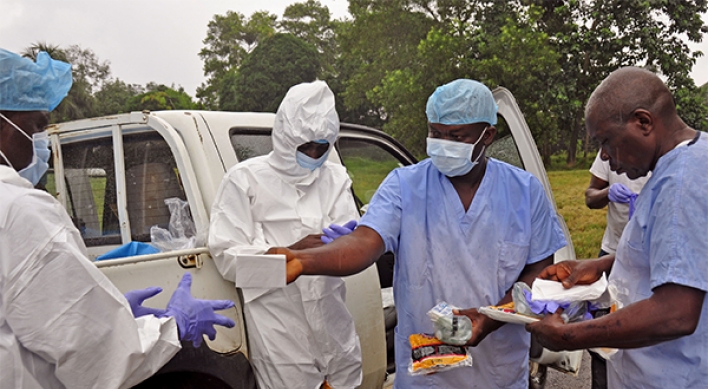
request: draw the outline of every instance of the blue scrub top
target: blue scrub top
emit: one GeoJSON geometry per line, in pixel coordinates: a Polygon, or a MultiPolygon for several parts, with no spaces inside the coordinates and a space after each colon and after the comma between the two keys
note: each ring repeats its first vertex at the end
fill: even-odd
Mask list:
{"type": "MultiPolygon", "coordinates": [[[[653,288],[669,283],[678,284],[708,292],[708,240],[706,236],[706,223],[708,219],[708,181],[705,174],[708,170],[708,137],[703,134],[694,143],[678,147],[661,157],[636,202],[636,210],[622,234],[609,282],[617,291],[617,297],[624,306],[651,297],[653,288]]],[[[608,380],[610,388],[708,388],[708,306],[704,300],[698,327],[692,335],[644,348],[621,350],[611,358],[608,364],[608,380]]]]}
{"type": "Polygon", "coordinates": [[[514,284],[525,266],[543,260],[567,244],[552,204],[548,199],[540,182],[530,173],[494,159],[488,159],[485,175],[469,208],[466,213],[456,191],[447,177],[440,173],[427,158],[418,164],[394,170],[379,187],[360,223],[375,230],[382,238],[388,251],[396,253],[394,272],[394,293],[398,315],[395,342],[397,370],[395,388],[527,388],[529,335],[521,325],[506,325],[491,334],[476,347],[470,349],[473,359],[473,367],[462,367],[428,376],[412,376],[407,373],[411,354],[409,335],[416,333],[434,333],[433,324],[425,313],[440,301],[462,308],[478,307],[496,304],[514,284]]]}

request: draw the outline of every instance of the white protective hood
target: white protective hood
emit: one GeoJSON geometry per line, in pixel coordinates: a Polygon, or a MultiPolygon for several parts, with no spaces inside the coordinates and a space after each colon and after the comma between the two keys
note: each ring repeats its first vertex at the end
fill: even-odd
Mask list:
{"type": "Polygon", "coordinates": [[[311,171],[298,165],[296,161],[296,149],[301,145],[319,139],[326,139],[330,144],[330,149],[338,137],[339,129],[339,119],[335,107],[335,99],[333,93],[324,81],[317,81],[310,83],[305,83],[292,86],[281,103],[276,114],[272,135],[273,145],[273,150],[268,157],[268,163],[276,170],[285,176],[300,180],[308,176],[316,177],[319,173],[319,169],[311,171]]]}

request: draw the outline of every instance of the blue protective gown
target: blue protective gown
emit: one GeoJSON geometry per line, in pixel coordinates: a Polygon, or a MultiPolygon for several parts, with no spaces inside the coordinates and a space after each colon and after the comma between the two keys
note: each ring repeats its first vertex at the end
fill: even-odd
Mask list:
{"type": "MultiPolygon", "coordinates": [[[[636,209],[621,238],[610,278],[610,284],[617,289],[619,299],[623,306],[651,297],[653,288],[669,283],[678,284],[708,292],[708,240],[705,232],[708,219],[708,181],[705,176],[708,166],[708,138],[704,134],[696,142],[678,147],[661,157],[636,202],[636,209]]],[[[608,364],[608,387],[613,388],[708,388],[708,305],[704,301],[698,326],[693,334],[649,347],[621,350],[611,358],[608,364]]]]}
{"type": "Polygon", "coordinates": [[[491,334],[475,348],[470,348],[473,358],[473,367],[462,367],[428,376],[413,376],[408,373],[411,353],[409,335],[416,333],[434,333],[433,324],[425,313],[440,301],[462,308],[495,305],[514,284],[525,266],[544,259],[567,244],[554,210],[538,180],[529,173],[494,159],[488,160],[486,173],[467,212],[451,182],[427,159],[418,164],[394,170],[380,186],[360,224],[373,229],[381,236],[387,249],[396,253],[394,273],[394,293],[398,315],[398,324],[395,335],[396,375],[394,388],[527,388],[529,335],[521,325],[506,325],[491,334]]]}

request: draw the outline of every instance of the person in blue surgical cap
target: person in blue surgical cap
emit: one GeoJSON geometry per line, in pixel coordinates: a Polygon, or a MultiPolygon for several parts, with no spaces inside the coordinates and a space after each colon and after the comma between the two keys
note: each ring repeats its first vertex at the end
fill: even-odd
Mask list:
{"type": "Polygon", "coordinates": [[[60,204],[47,193],[33,188],[46,171],[50,154],[46,129],[50,113],[67,94],[72,84],[71,68],[69,64],[51,59],[46,52],[39,53],[36,62],[0,48],[0,365],[4,371],[0,375],[0,388],[127,388],[135,385],[152,375],[175,355],[181,346],[179,340],[187,340],[198,346],[205,335],[215,339],[215,325],[234,327],[233,321],[213,311],[233,307],[230,301],[197,300],[190,295],[191,274],[185,274],[165,309],[142,307],[142,301],[160,292],[160,287],[128,292],[125,296],[89,261],[81,236],[60,204]]]}
{"type": "Polygon", "coordinates": [[[299,251],[273,247],[269,252],[285,254],[288,260],[288,282],[302,275],[320,274],[341,276],[356,273],[367,267],[387,250],[396,254],[393,285],[398,318],[395,340],[396,372],[394,388],[527,388],[529,335],[521,326],[502,324],[478,313],[476,307],[502,304],[512,301],[510,292],[515,281],[523,281],[530,285],[538,273],[553,262],[554,252],[567,245],[554,209],[540,182],[530,173],[486,156],[485,151],[496,135],[497,105],[490,90],[478,81],[459,79],[437,88],[428,100],[426,111],[428,126],[427,152],[430,157],[415,165],[396,169],[380,185],[357,229],[323,247],[299,251]],[[472,367],[460,367],[431,375],[415,376],[408,373],[411,351],[409,335],[419,333],[434,333],[433,324],[426,313],[441,300],[458,307],[472,307],[458,311],[471,319],[474,331],[468,343],[473,359],[472,367]]]}
{"type": "Polygon", "coordinates": [[[623,231],[615,253],[595,260],[565,261],[545,269],[540,277],[562,281],[565,287],[593,282],[610,269],[609,288],[620,309],[596,319],[565,325],[558,314],[548,316],[541,321],[527,326],[545,346],[556,351],[602,347],[620,349],[607,362],[608,388],[708,388],[708,306],[704,301],[708,288],[708,241],[705,237],[705,225],[708,218],[708,179],[708,135],[690,127],[678,115],[672,94],[659,76],[643,68],[625,67],[612,72],[593,92],[584,110],[587,131],[601,146],[601,156],[617,174],[625,173],[631,180],[651,174],[636,200],[634,212],[623,231]]]}

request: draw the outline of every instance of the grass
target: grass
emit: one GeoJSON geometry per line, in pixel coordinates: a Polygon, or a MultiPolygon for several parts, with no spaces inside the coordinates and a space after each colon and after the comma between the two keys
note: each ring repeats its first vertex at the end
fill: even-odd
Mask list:
{"type": "Polygon", "coordinates": [[[584,193],[590,181],[590,173],[586,170],[567,170],[563,171],[552,171],[548,173],[554,197],[560,214],[564,219],[570,231],[576,254],[577,259],[590,258],[595,258],[600,250],[602,238],[606,224],[606,209],[596,210],[589,209],[585,204],[584,193]]]}
{"type": "Polygon", "coordinates": [[[354,191],[361,200],[366,204],[368,203],[378,187],[388,174],[391,171],[399,165],[397,160],[379,161],[375,161],[369,158],[355,157],[345,157],[344,162],[348,172],[352,178],[354,191]]]}

